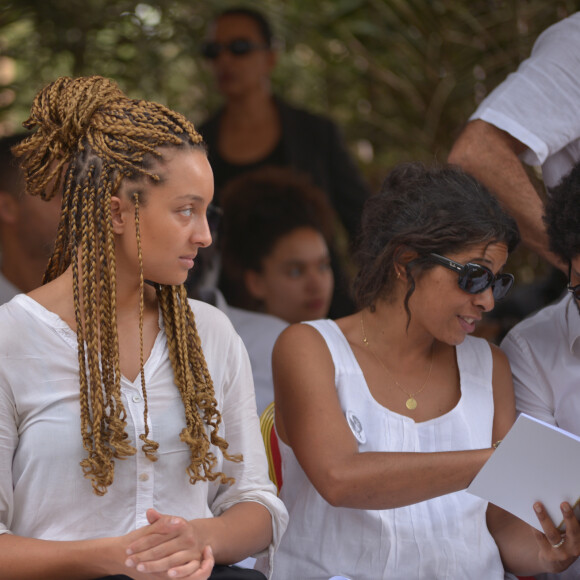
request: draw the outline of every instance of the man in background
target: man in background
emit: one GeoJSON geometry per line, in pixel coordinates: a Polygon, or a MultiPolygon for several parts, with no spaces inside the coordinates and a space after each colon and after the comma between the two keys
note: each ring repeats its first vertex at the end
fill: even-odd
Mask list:
{"type": "Polygon", "coordinates": [[[24,194],[24,182],[19,168],[11,152],[11,148],[24,138],[23,134],[0,138],[0,304],[7,302],[18,293],[27,292],[41,285],[44,272],[51,253],[56,234],[60,211],[60,198],[47,202],[37,197],[24,194]]]}
{"type": "MultiPolygon", "coordinates": [[[[228,181],[245,173],[269,166],[287,167],[308,175],[336,213],[346,248],[356,238],[363,206],[371,192],[346,144],[341,130],[331,119],[292,105],[273,92],[271,78],[276,65],[277,55],[272,28],[266,16],[257,10],[244,7],[231,7],[218,14],[209,26],[208,35],[201,52],[214,74],[217,89],[224,98],[223,105],[198,127],[208,147],[209,158],[214,174],[215,190],[214,203],[220,205],[221,192],[228,181]]],[[[334,318],[354,312],[354,303],[350,295],[347,252],[339,250],[339,244],[332,244],[331,254],[335,285],[330,315],[334,318]]]]}
{"type": "MultiPolygon", "coordinates": [[[[580,373],[580,162],[556,187],[551,189],[546,205],[545,221],[550,249],[567,267],[569,293],[556,303],[546,307],[515,326],[501,343],[501,348],[508,356],[513,376],[517,410],[580,436],[580,391],[578,387],[580,373]]],[[[545,580],[577,580],[580,576],[580,560],[563,573],[537,576],[545,580]]]]}
{"type": "Polygon", "coordinates": [[[448,158],[449,162],[458,165],[481,181],[494,193],[517,221],[523,241],[527,246],[561,270],[566,270],[567,266],[549,248],[545,226],[542,222],[544,204],[522,164],[541,167],[544,184],[548,188],[555,187],[580,159],[580,11],[549,27],[538,37],[528,58],[484,99],[455,143],[448,158]]]}

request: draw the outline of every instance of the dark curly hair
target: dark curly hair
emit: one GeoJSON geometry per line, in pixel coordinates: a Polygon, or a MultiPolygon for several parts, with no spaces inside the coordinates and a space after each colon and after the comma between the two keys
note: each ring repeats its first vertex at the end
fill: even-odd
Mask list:
{"type": "Polygon", "coordinates": [[[580,254],[580,162],[562,179],[558,185],[550,189],[543,218],[549,238],[550,250],[569,263],[572,259],[580,254]]]}
{"type": "Polygon", "coordinates": [[[272,48],[274,35],[271,24],[265,16],[260,12],[252,8],[241,6],[233,6],[222,11],[214,18],[214,22],[218,20],[219,18],[227,16],[244,16],[254,21],[268,49],[272,48]]]}
{"type": "Polygon", "coordinates": [[[264,259],[273,251],[274,247],[281,238],[299,228],[311,228],[321,233],[330,248],[332,244],[334,225],[334,213],[323,191],[313,185],[308,177],[289,168],[265,167],[244,174],[228,182],[221,194],[222,219],[218,236],[222,260],[220,288],[229,304],[254,311],[259,307],[245,289],[243,273],[249,270],[261,272],[264,259]]]}
{"type": "Polygon", "coordinates": [[[415,277],[435,265],[429,258],[430,253],[446,254],[457,252],[482,243],[505,242],[510,253],[519,241],[519,234],[515,220],[503,211],[495,197],[478,180],[454,166],[435,166],[429,168],[419,163],[406,163],[398,166],[388,175],[379,193],[367,200],[363,211],[361,232],[356,245],[356,258],[359,268],[353,284],[355,298],[359,307],[373,309],[377,300],[387,298],[392,291],[396,275],[394,265],[403,250],[413,250],[419,257],[406,265],[409,284],[405,304],[409,317],[408,301],[415,288],[415,277]]]}

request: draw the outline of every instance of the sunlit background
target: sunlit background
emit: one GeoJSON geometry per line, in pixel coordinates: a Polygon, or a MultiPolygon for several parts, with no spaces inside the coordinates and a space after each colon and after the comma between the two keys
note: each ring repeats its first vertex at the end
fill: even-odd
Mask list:
{"type": "MultiPolygon", "coordinates": [[[[527,56],[537,35],[549,25],[580,9],[580,0],[313,0],[265,0],[242,3],[266,12],[274,26],[280,57],[274,80],[275,91],[293,103],[330,116],[339,123],[364,173],[376,191],[388,170],[398,162],[412,159],[444,161],[455,137],[480,100],[527,56]]],[[[163,102],[198,123],[220,103],[198,50],[212,16],[236,1],[162,0],[147,2],[123,0],[0,0],[0,134],[10,134],[20,129],[36,91],[57,76],[98,74],[114,78],[130,96],[163,102]]],[[[520,284],[542,275],[544,266],[535,256],[520,248],[509,260],[520,284]]]]}

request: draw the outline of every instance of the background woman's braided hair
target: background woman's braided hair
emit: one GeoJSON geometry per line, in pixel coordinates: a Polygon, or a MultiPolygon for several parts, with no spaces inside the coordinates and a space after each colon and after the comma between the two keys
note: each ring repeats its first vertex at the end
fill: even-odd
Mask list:
{"type": "MultiPolygon", "coordinates": [[[[113,81],[96,76],[72,79],[64,76],[41,90],[34,100],[25,128],[38,130],[16,148],[26,179],[28,193],[50,200],[58,191],[63,193],[62,211],[54,251],[46,270],[44,283],[53,280],[72,264],[75,318],[77,326],[82,440],[88,456],[80,463],[85,476],[91,480],[95,493],[103,496],[114,479],[114,458],[122,459],[135,453],[126,433],[126,412],[121,397],[119,351],[116,310],[116,264],[111,215],[111,197],[118,193],[122,180],[149,179],[156,183],[160,179],[152,170],[152,160],[161,160],[162,147],[188,147],[204,149],[202,138],[187,119],[159,104],[127,98],[113,81]]],[[[174,376],[184,404],[186,425],[179,436],[191,449],[191,461],[187,471],[191,483],[201,480],[232,482],[221,472],[213,472],[218,461],[209,444],[217,446],[228,460],[240,461],[242,457],[228,455],[228,443],[217,434],[222,418],[217,408],[213,384],[205,360],[193,315],[183,286],[156,285],[174,376]]],[[[135,194],[134,199],[141,282],[140,334],[141,338],[141,379],[145,408],[146,432],[140,435],[144,453],[155,462],[158,444],[148,438],[147,401],[144,378],[142,341],[144,288],[139,231],[139,208],[145,201],[135,194]]]]}

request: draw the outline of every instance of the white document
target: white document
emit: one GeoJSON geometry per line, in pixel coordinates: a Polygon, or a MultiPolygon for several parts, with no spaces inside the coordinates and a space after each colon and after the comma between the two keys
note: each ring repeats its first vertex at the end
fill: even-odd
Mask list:
{"type": "Polygon", "coordinates": [[[563,520],[560,505],[565,500],[575,509],[576,516],[580,519],[580,437],[525,414],[520,414],[516,421],[502,442],[482,468],[467,489],[468,492],[484,499],[510,512],[541,531],[541,526],[533,509],[533,504],[537,501],[542,502],[555,525],[560,526],[563,520]]]}

